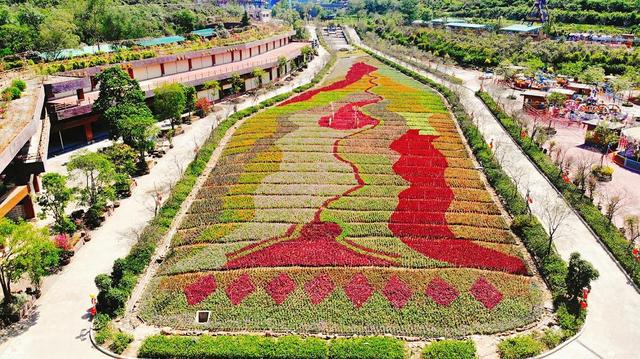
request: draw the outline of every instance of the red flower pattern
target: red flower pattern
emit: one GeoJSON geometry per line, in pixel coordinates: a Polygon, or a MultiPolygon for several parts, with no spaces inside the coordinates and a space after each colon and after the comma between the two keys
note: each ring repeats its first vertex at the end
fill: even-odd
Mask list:
{"type": "Polygon", "coordinates": [[[188,285],[184,288],[184,292],[189,305],[195,305],[201,302],[212,293],[216,291],[217,285],[215,279],[212,275],[207,275],[200,278],[192,284],[188,285]]]}

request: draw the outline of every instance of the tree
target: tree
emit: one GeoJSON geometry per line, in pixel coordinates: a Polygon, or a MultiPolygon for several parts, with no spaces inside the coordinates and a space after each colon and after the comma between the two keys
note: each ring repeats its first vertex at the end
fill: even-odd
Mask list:
{"type": "Polygon", "coordinates": [[[150,109],[143,103],[122,103],[109,108],[105,111],[102,116],[107,123],[110,129],[110,135],[111,139],[116,140],[122,136],[122,126],[121,121],[125,118],[135,116],[146,117],[153,116],[150,109]]]}
{"type": "Polygon", "coordinates": [[[68,48],[73,48],[78,46],[80,41],[79,37],[75,35],[76,27],[72,20],[71,14],[60,10],[53,10],[46,18],[40,27],[39,34],[39,46],[40,50],[48,53],[49,58],[56,59],[60,56],[62,50],[68,48]]]}
{"type": "Polygon", "coordinates": [[[624,219],[624,232],[626,236],[629,241],[629,249],[636,244],[637,241],[640,237],[640,217],[636,216],[626,216],[624,219]]]}
{"type": "Polygon", "coordinates": [[[581,258],[579,253],[575,252],[571,254],[569,262],[568,271],[565,280],[568,295],[572,298],[576,299],[581,297],[584,288],[591,289],[590,282],[599,278],[599,272],[587,261],[581,258]]]}
{"type": "Polygon", "coordinates": [[[620,76],[615,78],[612,82],[612,86],[615,93],[623,100],[624,100],[624,96],[625,92],[631,90],[633,85],[632,81],[629,77],[625,75],[626,76],[620,76]]]}
{"type": "Polygon", "coordinates": [[[145,158],[146,152],[154,150],[156,137],[160,131],[154,118],[150,116],[131,116],[123,118],[121,126],[123,141],[134,149],[138,151],[139,156],[138,167],[143,173],[148,170],[145,158]]]}
{"type": "Polygon", "coordinates": [[[605,216],[610,224],[611,224],[615,215],[623,208],[625,204],[624,199],[626,197],[618,193],[613,192],[609,192],[604,194],[603,199],[605,203],[604,207],[605,209],[605,216]]]}
{"type": "Polygon", "coordinates": [[[598,66],[590,66],[584,71],[580,74],[578,76],[579,81],[588,84],[597,84],[605,81],[605,72],[603,68],[598,66]]]}
{"type": "Polygon", "coordinates": [[[261,88],[263,84],[263,79],[266,74],[267,74],[266,71],[261,68],[257,67],[252,70],[251,75],[257,79],[258,83],[258,87],[261,88]]]}
{"type": "Polygon", "coordinates": [[[403,14],[406,23],[410,23],[415,20],[418,16],[418,4],[419,6],[418,0],[401,0],[399,10],[403,14]]]}
{"type": "Polygon", "coordinates": [[[284,67],[284,71],[282,72],[286,73],[286,66],[288,61],[287,61],[286,57],[282,56],[280,56],[277,58],[278,64],[278,71],[280,76],[278,77],[282,77],[281,71],[284,67]]]}
{"type": "Polygon", "coordinates": [[[245,10],[242,17],[241,22],[241,26],[244,27],[248,26],[250,24],[249,15],[248,17],[248,12],[245,10]]]}
{"type": "Polygon", "coordinates": [[[303,58],[303,63],[305,64],[308,62],[312,55],[314,51],[310,46],[306,46],[301,49],[301,54],[303,58]]]}
{"type": "Polygon", "coordinates": [[[192,11],[188,9],[184,9],[177,12],[173,17],[173,22],[177,27],[178,33],[186,33],[190,32],[194,30],[198,22],[198,18],[196,14],[192,11]]]}
{"type": "Polygon", "coordinates": [[[233,94],[237,94],[237,93],[241,92],[244,86],[244,82],[242,78],[239,73],[233,73],[230,80],[231,82],[232,90],[233,94]]]}
{"type": "Polygon", "coordinates": [[[6,218],[0,218],[0,284],[2,288],[4,297],[4,303],[10,303],[14,298],[11,292],[11,284],[21,278],[24,274],[28,274],[34,285],[38,287],[41,278],[53,267],[57,265],[60,251],[49,238],[46,228],[38,229],[33,224],[26,222],[13,222],[6,218]]]}
{"type": "Polygon", "coordinates": [[[76,226],[66,214],[65,211],[69,203],[73,198],[74,193],[73,189],[67,187],[67,177],[54,172],[43,175],[42,184],[44,191],[38,195],[38,203],[43,211],[43,215],[51,214],[54,219],[54,231],[57,233],[66,233],[71,234],[76,230],[76,226]]]}
{"type": "Polygon", "coordinates": [[[216,93],[221,90],[221,86],[219,82],[220,81],[214,80],[210,80],[212,81],[208,81],[203,84],[203,88],[207,90],[213,90],[213,95],[215,98],[216,93]]]}
{"type": "Polygon", "coordinates": [[[552,92],[547,98],[547,102],[551,105],[557,107],[561,107],[565,104],[566,100],[567,100],[566,95],[556,92],[552,92]]]}
{"type": "Polygon", "coordinates": [[[111,135],[114,139],[119,137],[117,131],[118,127],[117,123],[124,116],[123,113],[129,114],[132,112],[145,111],[146,105],[144,102],[145,98],[145,94],[140,88],[139,84],[135,79],[131,79],[120,67],[112,67],[105,70],[96,77],[99,82],[99,97],[93,105],[93,110],[101,115],[101,116],[109,125],[112,131],[111,135]],[[119,107],[126,105],[128,107],[119,107]]]}
{"type": "Polygon", "coordinates": [[[186,97],[181,85],[176,83],[172,84],[168,84],[160,86],[154,90],[154,95],[153,106],[154,112],[158,121],[170,120],[172,130],[175,130],[175,125],[181,123],[181,117],[185,108],[186,102],[186,97]]]}
{"type": "Polygon", "coordinates": [[[198,98],[197,97],[197,92],[194,86],[186,86],[182,85],[182,88],[185,95],[185,107],[183,112],[187,112],[189,115],[189,121],[192,113],[195,109],[195,105],[198,98]]]}
{"type": "Polygon", "coordinates": [[[71,172],[76,172],[80,178],[84,179],[85,185],[80,189],[81,203],[100,212],[103,211],[106,201],[115,197],[112,185],[114,181],[115,167],[104,154],[86,151],[72,157],[67,165],[67,169],[71,172]]]}
{"type": "Polygon", "coordinates": [[[136,166],[138,155],[136,151],[130,146],[124,143],[114,143],[113,145],[100,150],[100,152],[106,155],[110,162],[114,164],[116,173],[123,173],[133,177],[137,172],[137,166],[136,166]]]}
{"type": "Polygon", "coordinates": [[[570,215],[570,211],[563,201],[554,203],[554,200],[546,200],[548,204],[544,206],[542,216],[542,220],[546,228],[549,235],[549,240],[546,255],[547,256],[551,253],[551,249],[558,230],[565,221],[570,215]]]}

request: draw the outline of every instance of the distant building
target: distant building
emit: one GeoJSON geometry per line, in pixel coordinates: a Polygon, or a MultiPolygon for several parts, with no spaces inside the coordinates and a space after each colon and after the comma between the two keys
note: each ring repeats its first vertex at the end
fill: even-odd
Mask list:
{"type": "Polygon", "coordinates": [[[513,25],[507,26],[500,29],[501,32],[533,37],[542,37],[542,26],[538,25],[514,24],[513,25]]]}

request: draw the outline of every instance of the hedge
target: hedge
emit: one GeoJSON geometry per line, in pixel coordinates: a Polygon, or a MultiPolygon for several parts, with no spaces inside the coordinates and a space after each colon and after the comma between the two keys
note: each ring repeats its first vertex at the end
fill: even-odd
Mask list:
{"type": "Polygon", "coordinates": [[[520,136],[521,127],[515,120],[502,111],[490,95],[485,92],[478,92],[477,95],[500,122],[505,130],[520,147],[523,151],[564,197],[566,201],[570,204],[600,239],[633,280],[636,285],[640,285],[640,271],[635,271],[636,262],[629,248],[629,242],[617,227],[609,221],[587,196],[582,193],[573,183],[566,183],[562,178],[562,170],[554,164],[550,157],[543,152],[528,135],[523,140],[520,136]]]}
{"type": "Polygon", "coordinates": [[[145,358],[198,358],[207,359],[252,358],[330,359],[385,359],[400,359],[405,358],[404,344],[401,340],[384,337],[372,337],[326,340],[312,337],[288,336],[278,338],[250,335],[228,336],[168,336],[159,335],[146,338],[139,349],[138,356],[145,358]]]}
{"type": "Polygon", "coordinates": [[[477,358],[475,344],[470,340],[443,340],[427,345],[422,352],[422,359],[473,359],[477,358]]]}
{"type": "Polygon", "coordinates": [[[541,353],[544,348],[543,344],[530,335],[515,336],[502,341],[498,345],[498,351],[501,359],[524,359],[533,357],[541,353]]]}

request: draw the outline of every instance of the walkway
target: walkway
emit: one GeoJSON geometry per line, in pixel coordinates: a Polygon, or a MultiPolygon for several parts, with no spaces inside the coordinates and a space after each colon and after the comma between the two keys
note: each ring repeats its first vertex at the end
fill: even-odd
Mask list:
{"type": "MultiPolygon", "coordinates": [[[[640,296],[628,281],[624,273],[620,270],[607,252],[576,214],[572,212],[559,230],[555,242],[556,247],[563,258],[568,259],[572,252],[578,252],[599,270],[600,278],[593,283],[592,293],[589,298],[589,312],[582,335],[577,339],[549,357],[554,358],[578,358],[582,359],[597,358],[638,358],[637,340],[640,329],[640,296]]],[[[486,142],[493,140],[499,158],[503,158],[501,165],[512,178],[520,179],[520,190],[524,196],[528,187],[533,199],[532,210],[538,217],[542,216],[545,208],[567,208],[566,203],[558,195],[554,188],[520,150],[480,100],[474,95],[474,91],[466,87],[443,82],[449,87],[459,92],[461,100],[469,113],[473,113],[486,142]],[[500,156],[500,151],[504,151],[505,156],[500,156]]],[[[425,76],[442,83],[441,79],[392,57],[376,52],[387,58],[425,76]]],[[[359,43],[359,39],[353,29],[349,29],[349,36],[359,43]]]]}
{"type": "MultiPolygon", "coordinates": [[[[179,179],[186,166],[193,159],[195,146],[201,146],[217,123],[213,115],[198,121],[184,134],[176,137],[174,141],[175,147],[159,160],[149,175],[137,179],[138,186],[134,189],[131,197],[122,201],[120,206],[104,225],[92,233],[92,239],[77,253],[72,262],[60,274],[47,278],[44,283],[43,292],[34,315],[20,326],[14,326],[8,334],[0,339],[0,359],[58,358],[105,358],[102,354],[92,347],[88,337],[88,319],[85,314],[90,305],[90,294],[97,294],[93,279],[100,273],[110,272],[115,259],[125,256],[135,241],[136,236],[153,216],[154,207],[153,192],[160,190],[166,199],[170,187],[179,179]]],[[[314,59],[306,70],[289,83],[255,99],[251,97],[236,106],[238,111],[268,98],[288,91],[310,81],[328,60],[328,54],[322,48],[320,55],[314,59]]],[[[223,109],[227,114],[231,112],[232,104],[222,104],[223,109]]]]}

